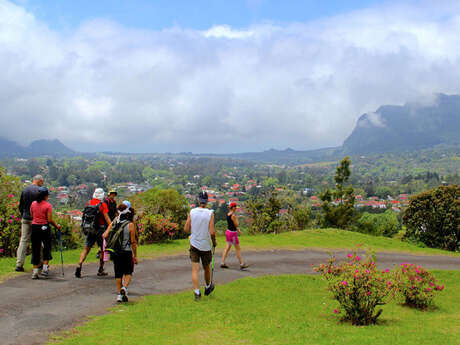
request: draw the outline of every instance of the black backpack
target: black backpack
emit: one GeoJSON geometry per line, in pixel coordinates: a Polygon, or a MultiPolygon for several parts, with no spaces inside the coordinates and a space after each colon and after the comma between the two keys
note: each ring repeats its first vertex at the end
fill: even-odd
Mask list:
{"type": "Polygon", "coordinates": [[[100,233],[100,228],[97,221],[100,214],[100,206],[102,202],[96,205],[91,205],[88,203],[85,207],[83,211],[81,227],[82,231],[85,235],[91,234],[96,235],[100,233]]]}
{"type": "Polygon", "coordinates": [[[114,222],[106,240],[106,251],[110,253],[112,259],[120,252],[122,251],[123,237],[123,231],[126,225],[130,223],[130,221],[126,220],[119,222],[114,222]]]}

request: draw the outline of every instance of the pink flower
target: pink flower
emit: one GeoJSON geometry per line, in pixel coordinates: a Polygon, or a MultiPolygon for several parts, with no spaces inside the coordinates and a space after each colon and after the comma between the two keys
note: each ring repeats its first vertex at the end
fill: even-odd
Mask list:
{"type": "Polygon", "coordinates": [[[371,262],[371,265],[374,266],[376,264],[373,262],[371,262]]]}
{"type": "Polygon", "coordinates": [[[348,253],[347,257],[350,258],[354,257],[353,256],[353,254],[349,253],[348,253]]]}
{"type": "Polygon", "coordinates": [[[429,286],[427,289],[428,292],[431,292],[431,288],[429,286]]]}
{"type": "Polygon", "coordinates": [[[355,273],[359,273],[359,270],[357,269],[356,268],[355,273]]]}
{"type": "Polygon", "coordinates": [[[13,198],[15,196],[13,194],[9,194],[8,197],[9,198],[13,198]]]}
{"type": "Polygon", "coordinates": [[[0,249],[0,253],[1,255],[4,251],[4,249],[0,249]]]}
{"type": "Polygon", "coordinates": [[[414,289],[415,287],[416,286],[411,286],[411,289],[414,289]]]}
{"type": "Polygon", "coordinates": [[[8,222],[10,224],[12,224],[12,219],[9,219],[8,222]]]}
{"type": "Polygon", "coordinates": [[[435,284],[432,282],[430,282],[430,286],[434,286],[435,284]]]}
{"type": "Polygon", "coordinates": [[[392,282],[390,281],[389,282],[388,280],[387,285],[389,288],[392,284],[392,282]]]}
{"type": "Polygon", "coordinates": [[[389,273],[391,271],[389,269],[385,269],[385,273],[389,273]]]}
{"type": "Polygon", "coordinates": [[[356,260],[359,261],[361,260],[361,257],[360,256],[356,256],[356,260]]]}
{"type": "Polygon", "coordinates": [[[367,268],[365,271],[368,275],[370,272],[367,268]]]}
{"type": "Polygon", "coordinates": [[[368,291],[367,295],[368,294],[369,297],[371,295],[371,291],[368,291]]]}
{"type": "Polygon", "coordinates": [[[338,314],[338,310],[336,309],[334,309],[334,313],[337,314],[338,314]]]}

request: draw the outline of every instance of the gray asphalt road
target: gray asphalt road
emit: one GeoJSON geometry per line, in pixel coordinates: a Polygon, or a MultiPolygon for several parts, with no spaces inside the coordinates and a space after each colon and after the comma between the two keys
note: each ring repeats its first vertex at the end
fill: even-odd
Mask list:
{"type": "MultiPolygon", "coordinates": [[[[85,319],[89,315],[101,314],[107,312],[107,308],[114,305],[116,296],[112,264],[108,265],[107,270],[112,274],[107,277],[96,277],[96,264],[84,265],[82,279],[73,277],[74,267],[66,267],[64,279],[58,273],[58,267],[55,267],[56,272],[48,279],[32,281],[28,273],[0,284],[0,344],[18,344],[25,345],[45,343],[52,332],[68,329],[85,319]]],[[[234,254],[232,252],[228,261],[231,269],[223,270],[216,265],[215,280],[217,284],[224,284],[242,277],[285,274],[313,274],[310,264],[315,265],[325,261],[329,255],[325,251],[305,250],[297,251],[273,250],[249,252],[244,253],[244,258],[251,265],[247,271],[240,271],[234,254]]],[[[134,298],[145,295],[175,292],[191,289],[191,267],[187,255],[144,261],[137,265],[130,291],[130,297],[134,298]]],[[[417,256],[401,254],[377,253],[378,263],[381,268],[391,268],[395,265],[405,262],[420,264],[426,268],[456,270],[460,269],[460,258],[436,256],[417,256]]],[[[343,257],[345,252],[337,252],[339,257],[343,257]]],[[[216,262],[221,258],[218,254],[216,262]]]]}

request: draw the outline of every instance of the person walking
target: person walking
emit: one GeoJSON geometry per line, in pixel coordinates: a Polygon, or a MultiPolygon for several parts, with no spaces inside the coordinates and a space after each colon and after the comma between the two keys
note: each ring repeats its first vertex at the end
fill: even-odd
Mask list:
{"type": "Polygon", "coordinates": [[[21,224],[21,236],[19,245],[17,251],[17,258],[15,271],[19,272],[24,272],[24,268],[23,268],[27,252],[28,244],[31,239],[31,230],[32,218],[30,214],[30,209],[32,202],[36,200],[39,193],[39,188],[43,186],[44,180],[41,175],[35,175],[31,184],[24,189],[21,193],[19,205],[19,211],[21,215],[22,219],[21,224]]]}
{"type": "Polygon", "coordinates": [[[226,258],[228,254],[231,249],[232,245],[235,247],[236,255],[239,261],[240,265],[240,269],[243,270],[249,266],[243,262],[241,255],[241,251],[239,241],[238,234],[241,235],[241,231],[239,230],[239,226],[237,216],[236,218],[237,203],[233,202],[229,204],[229,211],[227,214],[227,220],[228,228],[226,231],[226,240],[227,244],[221,259],[221,263],[220,267],[225,269],[229,267],[225,263],[226,258]]]}
{"type": "MultiPolygon", "coordinates": [[[[86,235],[85,246],[82,252],[77,266],[75,272],[75,277],[81,278],[82,265],[94,244],[97,243],[98,247],[102,249],[103,247],[103,234],[111,222],[108,213],[109,211],[107,205],[104,201],[105,191],[101,188],[97,188],[93,194],[93,198],[88,202],[86,206],[97,206],[99,210],[96,221],[96,226],[97,228],[94,233],[90,232],[86,235]]],[[[106,276],[107,274],[104,270],[104,255],[100,255],[99,262],[100,262],[98,271],[97,276],[106,276]]]]}
{"type": "Polygon", "coordinates": [[[200,259],[204,270],[204,276],[206,284],[204,294],[207,296],[211,294],[215,288],[211,278],[211,271],[210,266],[213,256],[211,244],[215,248],[217,245],[214,226],[214,215],[213,211],[207,208],[208,198],[207,192],[203,191],[198,195],[199,206],[191,210],[189,214],[184,228],[185,232],[191,232],[190,239],[190,257],[192,264],[192,279],[194,291],[194,296],[196,301],[201,300],[201,294],[199,286],[199,279],[200,259]]]}
{"type": "Polygon", "coordinates": [[[119,303],[128,301],[128,287],[131,282],[134,266],[138,264],[137,253],[137,234],[135,226],[132,220],[135,212],[128,201],[124,201],[118,207],[119,216],[109,226],[103,235],[104,239],[107,239],[111,230],[118,227],[122,227],[121,231],[120,248],[112,257],[113,259],[117,293],[117,302],[119,303]]]}
{"type": "Polygon", "coordinates": [[[108,211],[108,215],[111,222],[113,222],[118,215],[117,204],[115,197],[117,196],[117,192],[115,190],[111,190],[108,195],[108,197],[105,201],[105,202],[107,205],[108,211]]]}
{"type": "Polygon", "coordinates": [[[33,266],[33,270],[32,279],[39,279],[39,266],[42,259],[43,261],[43,269],[41,273],[43,277],[48,277],[49,273],[49,262],[52,258],[51,251],[51,230],[50,225],[52,225],[59,230],[62,228],[53,220],[52,211],[52,205],[47,201],[49,196],[48,188],[40,187],[36,202],[34,200],[30,207],[30,214],[32,218],[31,230],[32,252],[31,262],[33,266]],[[42,245],[43,247],[43,258],[41,257],[42,245]]]}

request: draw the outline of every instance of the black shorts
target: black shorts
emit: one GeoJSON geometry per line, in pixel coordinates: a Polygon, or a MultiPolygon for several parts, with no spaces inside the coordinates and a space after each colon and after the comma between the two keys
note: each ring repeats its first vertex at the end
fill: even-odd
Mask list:
{"type": "Polygon", "coordinates": [[[205,268],[211,263],[212,259],[212,251],[202,251],[192,246],[190,246],[190,258],[193,264],[194,263],[199,263],[201,259],[202,266],[205,268]]]}
{"type": "Polygon", "coordinates": [[[43,259],[43,261],[48,261],[52,259],[51,250],[51,230],[49,225],[40,225],[32,224],[31,229],[32,254],[31,261],[32,265],[39,265],[43,259]],[[43,258],[41,258],[42,243],[43,245],[43,258]]]}
{"type": "Polygon", "coordinates": [[[125,251],[121,252],[117,252],[117,254],[113,256],[114,269],[115,273],[115,278],[122,278],[124,274],[125,275],[132,275],[134,268],[133,256],[131,251],[125,251]]]}

